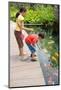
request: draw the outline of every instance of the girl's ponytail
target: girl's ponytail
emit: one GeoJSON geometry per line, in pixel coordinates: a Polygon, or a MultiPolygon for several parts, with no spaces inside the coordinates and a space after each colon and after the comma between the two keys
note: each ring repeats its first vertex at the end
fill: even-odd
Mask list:
{"type": "Polygon", "coordinates": [[[17,19],[20,13],[18,11],[16,14],[16,17],[17,19]]]}
{"type": "Polygon", "coordinates": [[[19,12],[16,13],[16,18],[19,18],[17,17],[21,14],[20,13],[28,11],[25,9],[27,8],[21,7],[23,8],[20,8],[19,12]]]}

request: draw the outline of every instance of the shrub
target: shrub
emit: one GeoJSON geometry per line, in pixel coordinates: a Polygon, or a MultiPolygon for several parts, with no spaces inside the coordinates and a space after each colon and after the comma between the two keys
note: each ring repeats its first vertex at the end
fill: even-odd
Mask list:
{"type": "MultiPolygon", "coordinates": [[[[45,22],[51,23],[55,21],[54,9],[55,8],[50,5],[48,5],[45,7],[44,5],[40,5],[40,3],[38,7],[37,3],[35,6],[34,4],[32,9],[31,6],[27,5],[27,9],[28,9],[27,12],[27,14],[25,18],[25,23],[33,23],[31,24],[35,23],[33,24],[37,23],[35,24],[39,23],[42,24],[43,23],[47,23],[45,22]],[[29,7],[30,8],[28,8],[28,7],[29,7]]],[[[19,8],[18,5],[14,4],[10,4],[10,19],[14,21],[17,19],[15,17],[17,11],[18,13],[19,8]]],[[[26,6],[25,3],[24,5],[26,6]]]]}

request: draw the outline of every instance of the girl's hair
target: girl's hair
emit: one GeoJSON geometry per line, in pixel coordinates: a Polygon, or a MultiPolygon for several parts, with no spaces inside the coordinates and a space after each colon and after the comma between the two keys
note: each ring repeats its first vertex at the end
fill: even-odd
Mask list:
{"type": "Polygon", "coordinates": [[[18,11],[16,14],[16,19],[18,17],[20,13],[18,11]]]}
{"type": "Polygon", "coordinates": [[[28,11],[25,9],[27,8],[21,7],[23,8],[20,8],[19,12],[16,13],[16,19],[18,17],[20,13],[28,11]]]}
{"type": "Polygon", "coordinates": [[[42,38],[43,40],[45,36],[46,35],[42,32],[37,35],[42,38]]]}
{"type": "Polygon", "coordinates": [[[27,11],[26,8],[22,7],[22,9],[21,7],[19,12],[22,12],[20,13],[25,12],[27,11]]]}

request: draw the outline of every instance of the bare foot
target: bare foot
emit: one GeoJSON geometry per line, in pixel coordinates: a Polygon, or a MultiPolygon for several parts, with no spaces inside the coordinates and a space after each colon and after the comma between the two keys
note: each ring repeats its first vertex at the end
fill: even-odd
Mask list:
{"type": "Polygon", "coordinates": [[[25,52],[23,52],[23,55],[27,55],[27,53],[25,52]]]}
{"type": "Polygon", "coordinates": [[[25,52],[22,53],[24,54],[20,54],[19,52],[19,56],[26,56],[28,54],[25,52]]]}

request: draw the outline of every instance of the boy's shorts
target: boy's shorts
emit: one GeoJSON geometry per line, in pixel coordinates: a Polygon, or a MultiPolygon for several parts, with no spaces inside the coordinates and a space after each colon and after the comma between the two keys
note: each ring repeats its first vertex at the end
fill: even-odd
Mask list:
{"type": "Polygon", "coordinates": [[[35,46],[29,45],[31,44],[26,43],[31,52],[31,53],[35,53],[36,51],[35,46]]]}

